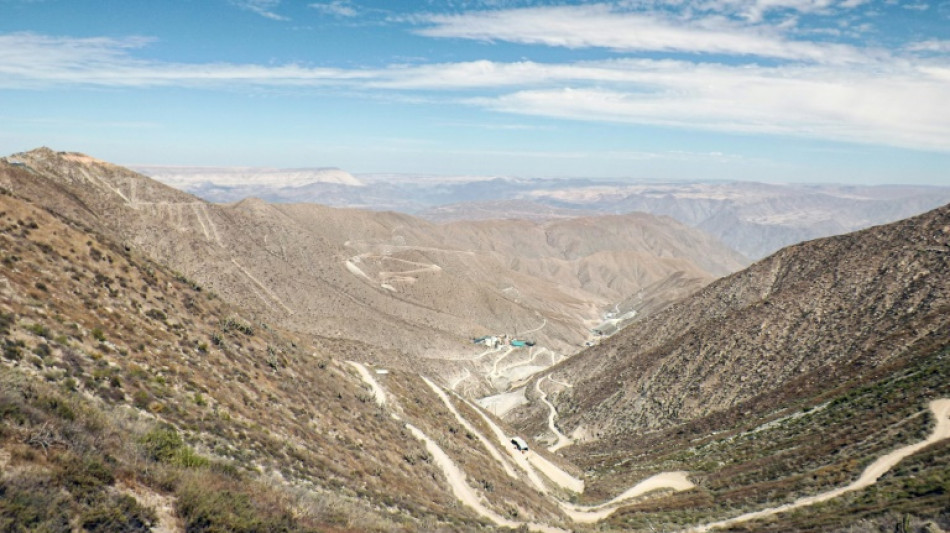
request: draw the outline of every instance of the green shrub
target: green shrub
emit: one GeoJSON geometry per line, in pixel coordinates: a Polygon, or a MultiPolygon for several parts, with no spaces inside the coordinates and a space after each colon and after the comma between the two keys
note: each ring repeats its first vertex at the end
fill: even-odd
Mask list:
{"type": "Polygon", "coordinates": [[[184,442],[176,430],[172,427],[167,425],[162,425],[152,430],[142,437],[141,442],[145,450],[147,457],[155,461],[162,462],[171,462],[185,445],[184,442]]]}
{"type": "Polygon", "coordinates": [[[113,484],[115,480],[113,471],[97,459],[89,457],[81,458],[70,454],[62,458],[58,476],[58,480],[62,486],[79,497],[88,497],[97,492],[101,492],[105,487],[113,484]]]}
{"type": "Polygon", "coordinates": [[[33,531],[65,532],[71,530],[67,511],[68,507],[61,492],[39,473],[28,477],[22,473],[15,477],[6,476],[0,483],[0,531],[20,532],[33,531]]]}
{"type": "Polygon", "coordinates": [[[153,460],[186,468],[201,468],[209,465],[209,460],[195,453],[191,448],[186,445],[181,437],[173,427],[166,425],[155,428],[145,435],[141,441],[148,457],[153,460]]]}
{"type": "Polygon", "coordinates": [[[51,334],[49,330],[46,326],[37,323],[26,327],[26,329],[35,335],[46,338],[50,338],[51,334]]]}
{"type": "Polygon", "coordinates": [[[157,309],[149,309],[145,314],[146,316],[155,320],[161,321],[165,321],[167,319],[167,315],[164,311],[157,309]]]}
{"type": "Polygon", "coordinates": [[[8,335],[11,327],[14,323],[15,319],[13,313],[8,313],[10,314],[0,312],[0,335],[8,335]]]}
{"type": "Polygon", "coordinates": [[[155,511],[142,506],[132,497],[128,495],[113,495],[109,498],[100,502],[84,511],[80,517],[80,521],[84,530],[94,533],[104,533],[117,531],[128,532],[149,532],[156,519],[155,511]]]}
{"type": "Polygon", "coordinates": [[[239,331],[249,336],[253,336],[254,332],[253,327],[248,323],[234,317],[229,317],[222,322],[222,330],[226,332],[233,330],[239,331]]]}
{"type": "Polygon", "coordinates": [[[176,510],[185,523],[185,529],[190,532],[287,532],[300,530],[292,516],[285,510],[275,506],[270,502],[265,503],[256,501],[252,492],[235,482],[222,482],[218,480],[193,479],[182,484],[177,493],[176,510]]]}
{"type": "Polygon", "coordinates": [[[13,342],[13,341],[6,340],[4,344],[3,353],[4,358],[13,361],[18,361],[22,359],[22,348],[24,345],[22,341],[13,342]]]}
{"type": "Polygon", "coordinates": [[[99,328],[94,328],[91,332],[92,335],[94,339],[100,342],[105,342],[106,339],[103,330],[99,328]]]}

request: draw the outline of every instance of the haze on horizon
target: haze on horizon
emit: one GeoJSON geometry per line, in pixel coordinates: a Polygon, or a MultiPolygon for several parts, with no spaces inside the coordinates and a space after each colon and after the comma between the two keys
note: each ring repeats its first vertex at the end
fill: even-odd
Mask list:
{"type": "Polygon", "coordinates": [[[0,0],[0,156],[45,145],[127,165],[338,167],[354,173],[559,176],[685,180],[730,179],[772,182],[949,184],[950,153],[950,3],[944,1],[866,0],[611,0],[598,3],[500,0],[407,3],[410,8],[383,1],[208,0],[202,1],[0,0]]]}

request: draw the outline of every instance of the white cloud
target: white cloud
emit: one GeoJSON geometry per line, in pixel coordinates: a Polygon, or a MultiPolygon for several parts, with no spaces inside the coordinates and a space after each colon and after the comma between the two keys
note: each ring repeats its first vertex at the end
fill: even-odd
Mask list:
{"type": "Polygon", "coordinates": [[[812,14],[831,15],[844,10],[851,10],[869,2],[868,0],[714,0],[700,0],[689,5],[695,9],[703,11],[711,11],[739,16],[751,22],[757,23],[763,21],[771,12],[791,12],[803,14],[812,14]]]}
{"type": "Polygon", "coordinates": [[[134,58],[129,52],[151,43],[151,38],[131,37],[122,39],[53,37],[26,33],[0,35],[0,88],[39,88],[72,85],[130,87],[175,86],[203,86],[226,85],[237,83],[264,85],[314,85],[368,77],[369,74],[354,70],[310,68],[292,64],[276,66],[267,66],[251,64],[203,63],[195,64],[148,61],[134,58]]]}
{"type": "Polygon", "coordinates": [[[933,39],[929,40],[911,43],[904,48],[907,50],[913,52],[950,53],[950,40],[944,40],[933,39]]]}
{"type": "Polygon", "coordinates": [[[357,10],[353,7],[352,3],[346,0],[334,0],[329,2],[319,2],[309,4],[309,7],[317,10],[325,14],[340,17],[354,17],[358,15],[357,10]]]}
{"type": "Polygon", "coordinates": [[[622,12],[604,4],[595,5],[544,7],[519,9],[469,12],[457,15],[430,15],[424,19],[430,26],[417,30],[418,34],[431,37],[500,41],[570,48],[600,47],[624,52],[645,51],[735,55],[810,61],[824,63],[843,63],[866,60],[866,53],[849,45],[788,40],[776,27],[744,25],[724,17],[712,16],[684,21],[659,12],[645,13],[622,12]]]}
{"type": "MultiPolygon", "coordinates": [[[[217,89],[240,87],[320,87],[370,98],[406,98],[410,101],[439,100],[444,106],[454,102],[512,114],[720,131],[791,135],[945,151],[950,151],[950,106],[945,105],[950,89],[950,68],[939,61],[910,57],[841,65],[805,63],[776,66],[732,65],[678,60],[621,59],[566,63],[476,61],[440,64],[396,65],[373,69],[314,68],[294,64],[272,65],[213,63],[176,63],[137,59],[135,52],[152,41],[146,38],[69,38],[20,33],[0,35],[0,89],[95,87],[141,88],[175,86],[217,89]]],[[[910,46],[917,51],[949,50],[949,41],[926,41],[910,46]]]]}
{"type": "Polygon", "coordinates": [[[778,134],[946,151],[950,151],[950,109],[942,103],[950,92],[950,76],[941,70],[908,68],[883,79],[879,73],[818,68],[754,69],[672,62],[644,62],[639,73],[641,80],[636,86],[627,90],[593,88],[527,89],[500,96],[474,99],[473,103],[503,112],[593,121],[603,121],[758,134],[778,134]]]}
{"type": "Polygon", "coordinates": [[[255,13],[271,20],[283,21],[290,20],[286,17],[278,14],[273,10],[280,5],[281,0],[231,0],[232,4],[242,9],[255,13]]]}

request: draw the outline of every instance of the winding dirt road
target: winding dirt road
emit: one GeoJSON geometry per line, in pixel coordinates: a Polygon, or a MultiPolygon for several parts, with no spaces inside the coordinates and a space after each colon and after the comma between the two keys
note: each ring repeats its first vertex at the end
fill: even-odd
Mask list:
{"type": "Polygon", "coordinates": [[[846,493],[864,489],[876,483],[880,477],[891,469],[902,460],[928,446],[939,441],[950,438],[950,399],[941,399],[930,402],[929,407],[936,419],[936,425],[932,433],[924,440],[898,449],[881,457],[867,467],[858,479],[845,486],[812,496],[802,498],[791,503],[780,506],[743,514],[736,517],[691,528],[685,531],[692,533],[700,533],[715,529],[770,516],[833,499],[846,493]]]}
{"type": "Polygon", "coordinates": [[[546,404],[549,409],[548,424],[550,431],[554,434],[557,439],[556,443],[548,448],[548,451],[555,452],[562,448],[573,444],[573,440],[569,437],[565,435],[556,427],[555,420],[557,414],[555,406],[547,399],[547,395],[541,388],[541,382],[548,377],[546,375],[535,382],[535,387],[540,396],[542,402],[546,404]]]}
{"type": "MultiPolygon", "coordinates": [[[[534,452],[523,454],[509,446],[509,437],[481,408],[456,395],[458,400],[470,406],[486,423],[495,439],[494,444],[463,417],[444,390],[423,376],[425,382],[460,423],[475,436],[493,459],[512,477],[517,477],[512,463],[525,473],[529,483],[542,493],[548,495],[570,519],[577,523],[595,523],[609,516],[631,499],[659,490],[684,491],[696,486],[688,479],[686,472],[664,472],[643,480],[610,500],[597,505],[583,506],[566,502],[553,494],[540,474],[561,488],[578,493],[584,492],[584,482],[534,452]],[[509,456],[507,461],[496,445],[507,451],[509,456]]],[[[930,445],[950,437],[950,399],[939,399],[930,403],[929,407],[936,419],[935,429],[925,440],[899,448],[879,458],[864,470],[859,478],[850,484],[812,496],[801,498],[793,503],[743,514],[730,519],[700,525],[687,529],[682,533],[700,533],[774,515],[826,501],[870,486],[902,460],[930,445]]],[[[513,527],[527,526],[530,530],[548,533],[562,533],[562,529],[543,524],[515,521],[500,515],[489,507],[483,497],[467,483],[465,474],[433,439],[411,424],[405,423],[405,427],[422,443],[433,457],[436,465],[442,470],[453,493],[460,502],[498,526],[513,527]]],[[[348,361],[358,372],[362,380],[370,386],[379,405],[394,407],[387,399],[386,393],[368,369],[363,364],[348,361]]],[[[538,385],[543,400],[552,408],[538,385]]]]}

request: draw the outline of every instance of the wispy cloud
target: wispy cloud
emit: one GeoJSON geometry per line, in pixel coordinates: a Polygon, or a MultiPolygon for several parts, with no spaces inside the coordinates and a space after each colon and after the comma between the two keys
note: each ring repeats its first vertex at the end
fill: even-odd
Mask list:
{"type": "Polygon", "coordinates": [[[417,30],[418,34],[431,37],[499,41],[570,48],[605,48],[623,52],[673,52],[695,54],[718,54],[800,60],[824,63],[844,63],[865,60],[867,52],[848,45],[791,40],[784,36],[779,28],[765,25],[748,25],[723,16],[703,16],[685,20],[660,11],[640,12],[621,11],[609,4],[544,7],[504,10],[476,11],[453,15],[433,14],[422,19],[428,26],[417,30]]]}
{"type": "Polygon", "coordinates": [[[916,52],[946,53],[950,53],[950,40],[946,40],[930,39],[932,40],[921,41],[908,44],[905,49],[909,51],[916,52]]]}
{"type": "Polygon", "coordinates": [[[729,0],[702,0],[694,2],[685,2],[692,9],[709,12],[710,11],[738,16],[750,22],[756,23],[761,22],[771,13],[830,14],[843,10],[853,9],[868,2],[868,0],[729,0]]]}
{"type": "Polygon", "coordinates": [[[273,20],[282,21],[289,20],[289,18],[276,13],[275,10],[280,4],[282,0],[231,0],[232,4],[244,10],[252,12],[269,19],[273,20]]]}
{"type": "Polygon", "coordinates": [[[639,71],[641,81],[623,90],[591,87],[555,89],[527,89],[492,97],[477,98],[471,103],[503,112],[590,121],[615,122],[742,133],[777,134],[946,151],[950,151],[950,110],[941,103],[950,89],[950,71],[910,68],[881,79],[878,72],[816,68],[756,69],[666,62],[645,62],[639,71]]]}
{"type": "MultiPolygon", "coordinates": [[[[839,65],[828,65],[805,62],[777,65],[732,65],[684,60],[623,59],[560,63],[479,61],[413,65],[395,65],[371,69],[316,68],[296,64],[278,65],[165,62],[138,58],[138,50],[152,42],[147,38],[69,38],[20,33],[0,35],[0,88],[57,88],[82,86],[132,88],[176,86],[216,89],[239,87],[305,88],[312,87],[375,98],[436,99],[446,105],[467,105],[507,114],[731,132],[786,135],[946,151],[950,151],[950,107],[945,104],[950,91],[950,69],[943,63],[911,56],[839,65]]],[[[924,41],[907,47],[916,51],[942,51],[950,48],[948,41],[924,41]]]]}
{"type": "Polygon", "coordinates": [[[315,85],[349,79],[366,78],[371,75],[360,71],[325,68],[310,68],[293,64],[274,66],[249,64],[211,63],[176,63],[137,59],[129,53],[148,44],[153,40],[144,37],[110,38],[78,38],[47,36],[28,33],[0,34],[0,88],[38,88],[73,85],[125,87],[179,86],[210,86],[236,83],[291,86],[298,85],[315,85]]]}
{"type": "Polygon", "coordinates": [[[328,15],[339,17],[356,17],[359,13],[353,4],[347,0],[334,0],[327,2],[318,2],[309,4],[309,7],[328,15]]]}

